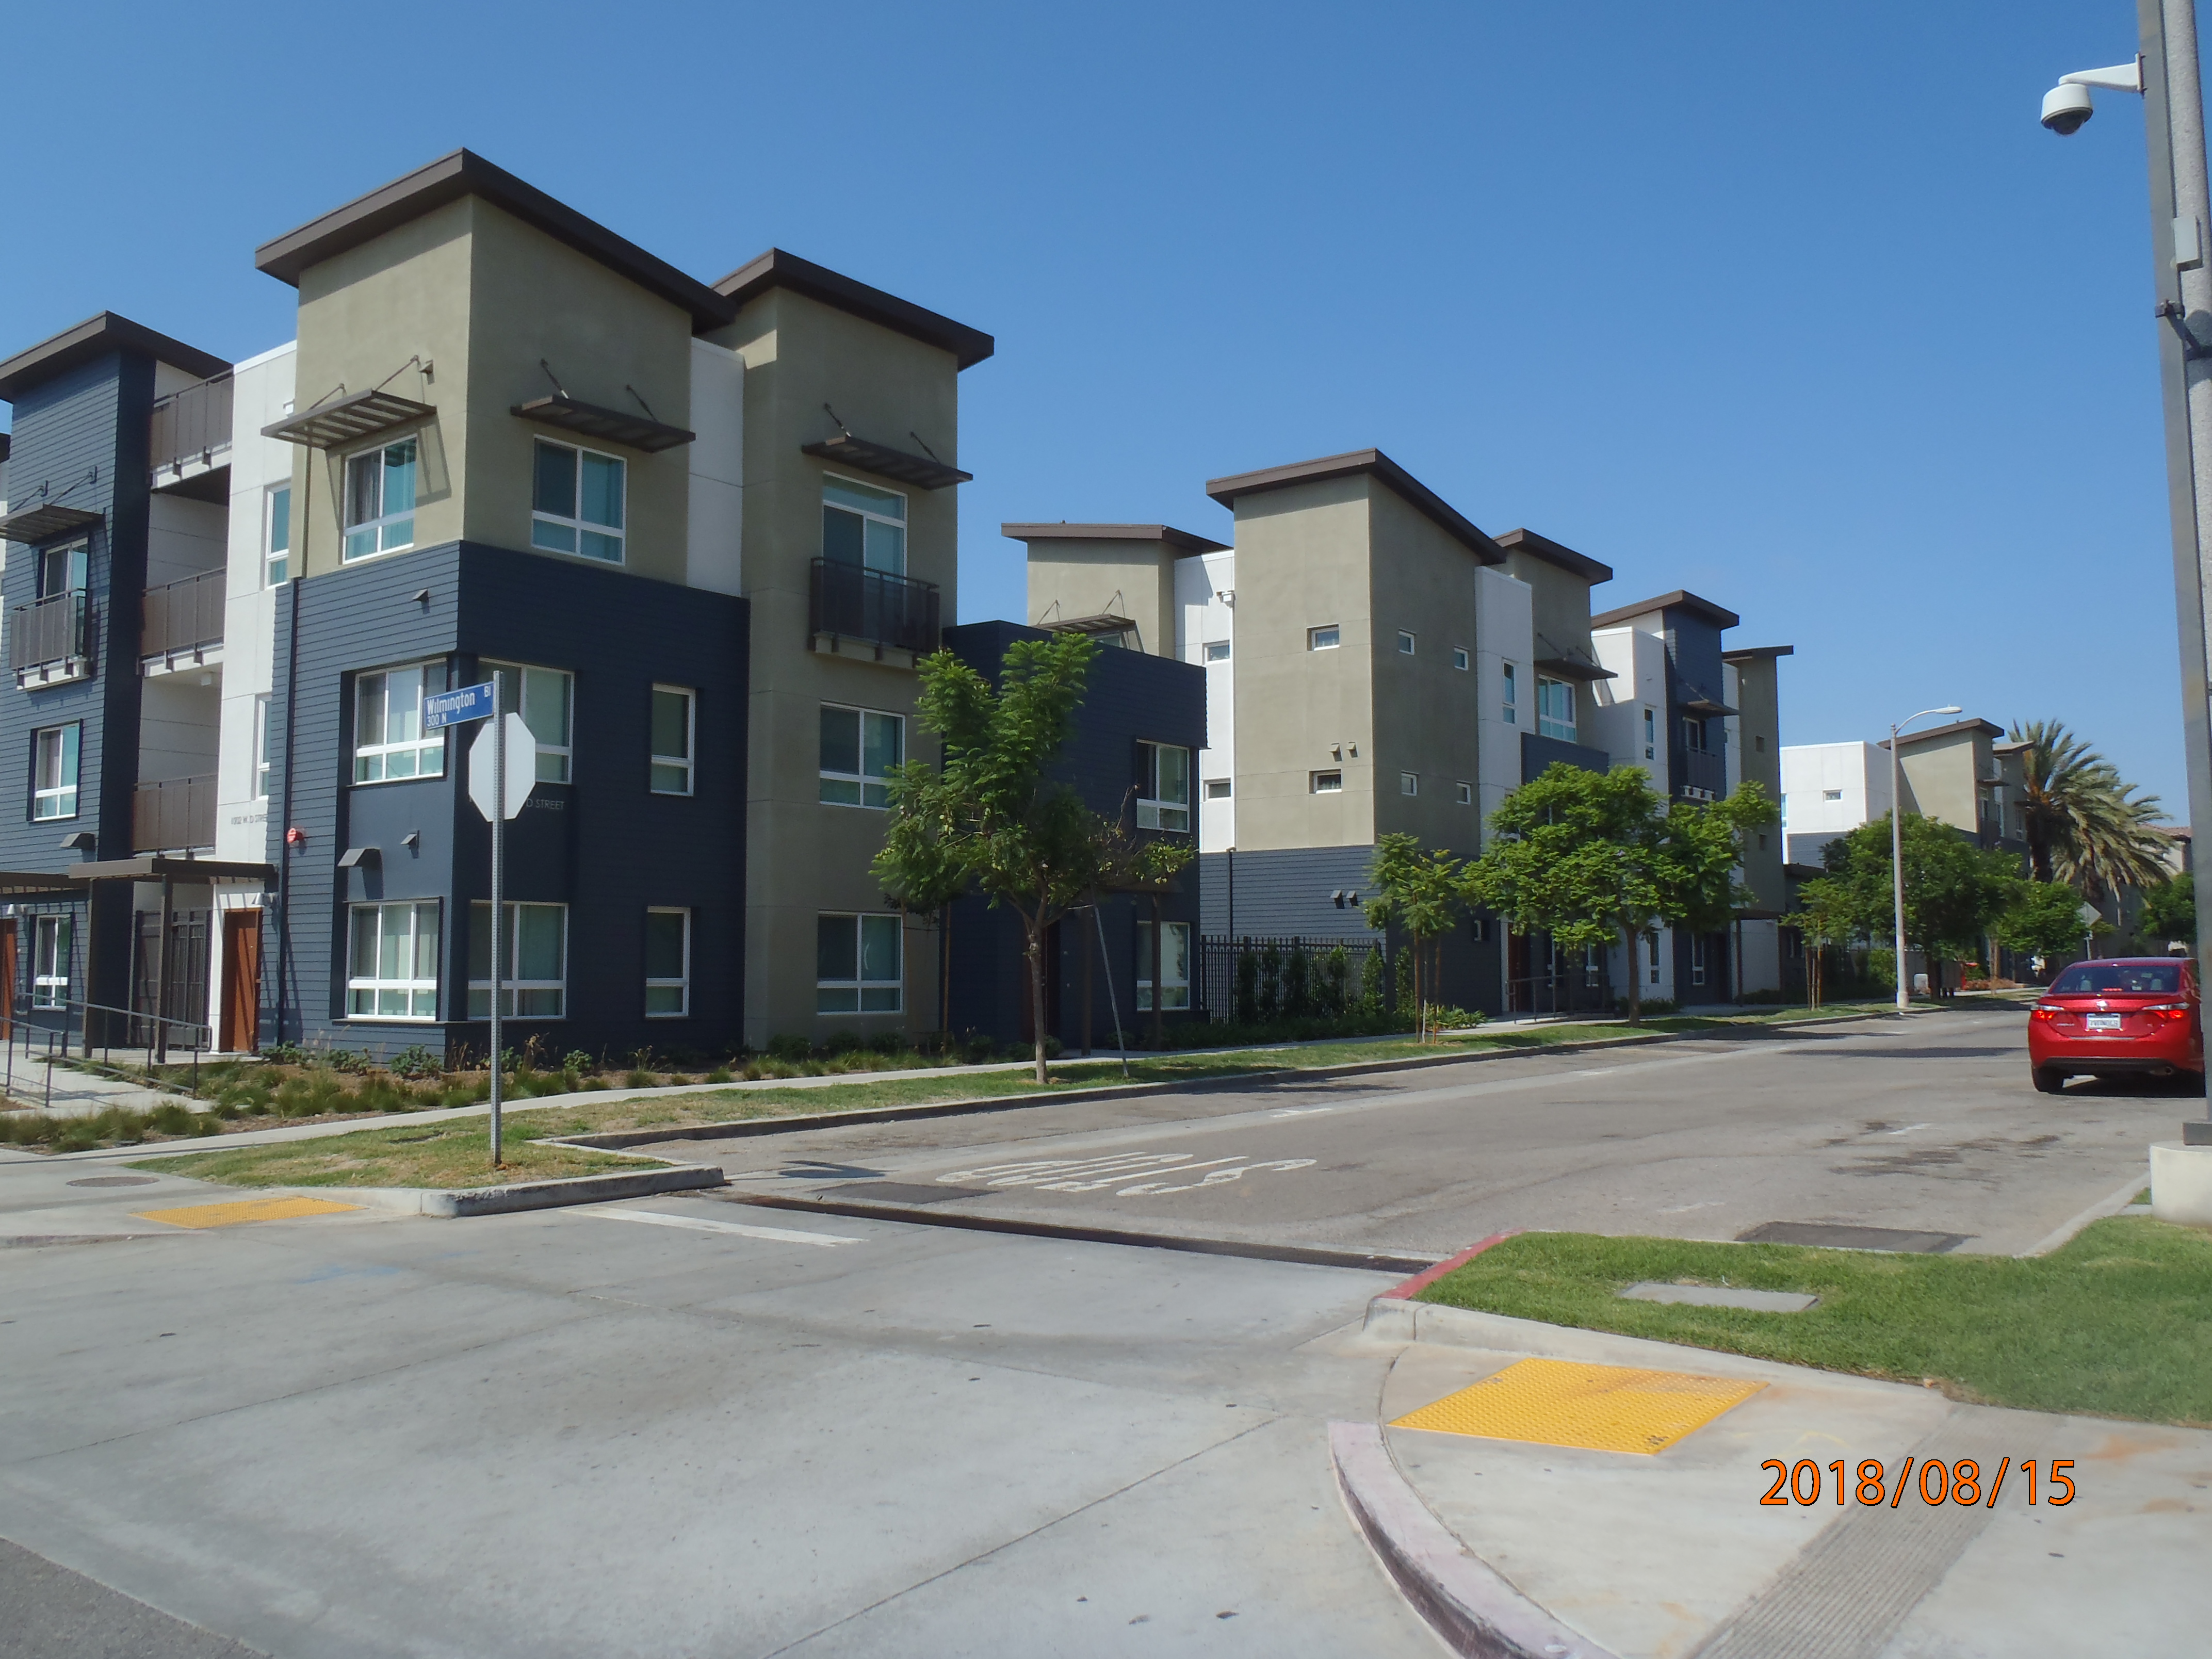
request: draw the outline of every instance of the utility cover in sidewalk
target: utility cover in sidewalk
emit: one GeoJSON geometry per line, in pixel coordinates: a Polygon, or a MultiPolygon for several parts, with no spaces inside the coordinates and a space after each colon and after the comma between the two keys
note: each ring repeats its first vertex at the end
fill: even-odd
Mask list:
{"type": "Polygon", "coordinates": [[[1765,1384],[1670,1372],[1527,1358],[1482,1381],[1401,1418],[1389,1426],[1624,1453],[1656,1454],[1747,1398],[1765,1384]]]}
{"type": "Polygon", "coordinates": [[[200,1205],[137,1213],[137,1218],[185,1228],[204,1229],[222,1227],[252,1222],[290,1218],[359,1209],[360,1206],[304,1197],[281,1197],[200,1205]]]}
{"type": "Polygon", "coordinates": [[[1671,1304],[1741,1309],[1771,1312],[1802,1312],[1814,1305],[1818,1297],[1809,1294],[1727,1287],[1687,1285],[1647,1281],[1636,1283],[1616,1293],[1622,1298],[1671,1304]]]}

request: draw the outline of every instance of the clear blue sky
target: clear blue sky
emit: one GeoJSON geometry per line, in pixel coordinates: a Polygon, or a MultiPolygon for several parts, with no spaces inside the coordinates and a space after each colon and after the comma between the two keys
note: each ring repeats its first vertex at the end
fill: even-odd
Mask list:
{"type": "Polygon", "coordinates": [[[1867,738],[1923,705],[2071,722],[2178,814],[2185,810],[2139,101],[2110,94],[2085,131],[2062,142],[2037,125],[2038,100],[2060,72],[2130,58],[2136,18],[2127,0],[1874,4],[900,5],[237,5],[205,9],[16,0],[1,21],[14,132],[0,300],[7,351],[106,307],[234,358],[289,338],[292,292],[251,269],[255,244],[464,143],[706,280],[776,244],[993,332],[999,355],[963,376],[962,617],[1021,614],[1021,555],[996,526],[1020,518],[1159,520],[1229,539],[1206,477],[1374,444],[1489,529],[1528,526],[1617,568],[1601,606],[1686,586],[1742,613],[1736,644],[1794,643],[1783,678],[1786,741],[1867,738]]]}

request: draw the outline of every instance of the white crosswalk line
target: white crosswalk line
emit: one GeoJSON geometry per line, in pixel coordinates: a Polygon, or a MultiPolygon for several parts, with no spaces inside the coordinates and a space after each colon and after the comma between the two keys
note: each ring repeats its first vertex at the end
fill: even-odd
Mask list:
{"type": "Polygon", "coordinates": [[[760,1226],[647,1211],[619,1208],[586,1208],[574,1213],[715,1233],[729,1234],[774,1242],[829,1247],[866,1243],[862,1238],[760,1226]]]}

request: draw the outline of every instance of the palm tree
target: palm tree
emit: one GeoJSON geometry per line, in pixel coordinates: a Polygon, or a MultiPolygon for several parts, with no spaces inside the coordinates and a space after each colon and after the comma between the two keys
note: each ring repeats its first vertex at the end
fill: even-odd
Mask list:
{"type": "Polygon", "coordinates": [[[2163,841],[2153,827],[2163,820],[2157,798],[2140,795],[2122,780],[2114,767],[2058,721],[2039,721],[2013,727],[2008,739],[2020,745],[2024,776],[2023,814],[2032,867],[2037,879],[2063,881],[2094,901],[2123,886],[2150,887],[2166,878],[2163,841]]]}

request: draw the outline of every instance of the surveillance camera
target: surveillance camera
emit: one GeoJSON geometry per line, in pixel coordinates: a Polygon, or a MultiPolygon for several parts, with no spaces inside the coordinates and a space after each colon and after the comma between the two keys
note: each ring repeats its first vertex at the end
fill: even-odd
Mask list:
{"type": "Polygon", "coordinates": [[[2088,88],[2078,84],[2063,83],[2047,94],[2042,103],[2041,125],[2060,136],[2069,136],[2078,131],[2092,116],[2094,109],[2088,88]]]}

